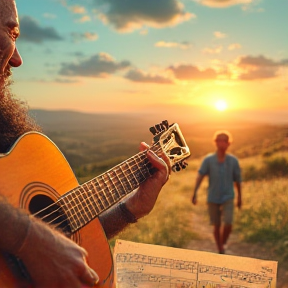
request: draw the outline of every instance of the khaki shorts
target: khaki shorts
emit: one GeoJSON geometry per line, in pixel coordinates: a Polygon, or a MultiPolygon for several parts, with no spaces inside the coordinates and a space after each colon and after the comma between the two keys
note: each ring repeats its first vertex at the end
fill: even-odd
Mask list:
{"type": "Polygon", "coordinates": [[[223,218],[223,220],[224,224],[228,225],[232,224],[233,220],[234,206],[234,199],[229,199],[231,200],[228,200],[222,204],[208,203],[208,210],[210,218],[210,224],[213,225],[221,225],[221,218],[223,218]]]}

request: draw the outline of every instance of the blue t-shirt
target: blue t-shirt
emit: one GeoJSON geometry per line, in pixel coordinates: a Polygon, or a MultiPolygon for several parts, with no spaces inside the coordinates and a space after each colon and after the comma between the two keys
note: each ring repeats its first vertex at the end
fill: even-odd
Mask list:
{"type": "Polygon", "coordinates": [[[230,199],[234,199],[234,187],[233,182],[241,182],[241,172],[238,160],[236,157],[230,154],[226,154],[225,159],[223,163],[218,162],[217,154],[213,153],[206,156],[204,159],[198,172],[202,175],[208,175],[209,177],[208,198],[208,202],[211,203],[221,204],[225,202],[230,199]]]}

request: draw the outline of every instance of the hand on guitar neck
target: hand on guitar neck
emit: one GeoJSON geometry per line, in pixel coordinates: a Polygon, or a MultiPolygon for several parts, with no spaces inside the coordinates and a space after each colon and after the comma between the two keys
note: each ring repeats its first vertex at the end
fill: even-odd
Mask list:
{"type": "MultiPolygon", "coordinates": [[[[160,159],[152,150],[148,150],[147,157],[152,165],[158,170],[149,178],[141,184],[134,194],[133,197],[129,197],[125,202],[128,209],[134,216],[138,219],[148,214],[153,208],[163,185],[165,184],[169,177],[171,170],[167,156],[163,153],[160,159]]],[[[143,151],[150,148],[148,144],[142,142],[140,148],[141,151],[143,151]]]]}

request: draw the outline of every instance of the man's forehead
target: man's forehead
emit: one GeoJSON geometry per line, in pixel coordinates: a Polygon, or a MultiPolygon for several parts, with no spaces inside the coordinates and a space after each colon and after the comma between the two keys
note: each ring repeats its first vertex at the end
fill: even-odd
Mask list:
{"type": "Polygon", "coordinates": [[[227,140],[229,138],[228,135],[224,134],[221,134],[217,135],[216,139],[220,139],[223,140],[221,139],[227,140]]]}
{"type": "Polygon", "coordinates": [[[8,22],[13,23],[18,23],[18,16],[16,6],[16,4],[14,0],[0,0],[0,20],[2,24],[6,24],[8,22]]]}

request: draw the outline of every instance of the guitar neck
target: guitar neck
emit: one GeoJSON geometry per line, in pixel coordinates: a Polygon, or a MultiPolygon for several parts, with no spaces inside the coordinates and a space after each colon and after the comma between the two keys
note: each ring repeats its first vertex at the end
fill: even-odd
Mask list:
{"type": "MultiPolygon", "coordinates": [[[[57,202],[66,215],[72,234],[83,227],[103,212],[115,204],[135,189],[155,172],[146,155],[146,150],[137,154],[104,173],[81,185],[63,195],[57,202]]],[[[157,144],[150,148],[158,155],[161,151],[161,147],[157,144]]]]}

